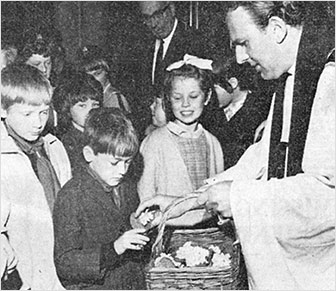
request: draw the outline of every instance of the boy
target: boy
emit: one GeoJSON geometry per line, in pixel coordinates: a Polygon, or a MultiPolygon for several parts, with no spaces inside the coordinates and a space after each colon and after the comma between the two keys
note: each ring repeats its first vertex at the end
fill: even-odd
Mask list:
{"type": "Polygon", "coordinates": [[[16,253],[19,261],[17,269],[22,281],[22,289],[59,290],[63,288],[58,280],[53,260],[53,236],[52,211],[55,198],[61,186],[71,178],[70,164],[63,145],[56,137],[49,134],[42,138],[41,134],[47,122],[52,93],[51,87],[47,79],[34,67],[27,65],[8,65],[1,73],[1,159],[1,174],[2,200],[5,195],[9,200],[11,207],[8,219],[5,225],[10,242],[16,253]]]}
{"type": "Polygon", "coordinates": [[[209,113],[212,115],[204,121],[204,127],[217,137],[222,146],[224,159],[224,168],[226,169],[235,165],[241,156],[254,141],[255,132],[258,127],[267,117],[271,98],[266,99],[271,94],[266,91],[266,81],[262,81],[257,78],[254,68],[247,64],[241,65],[237,64],[235,58],[228,58],[225,62],[215,61],[212,64],[215,82],[214,88],[218,99],[218,107],[209,113]]]}
{"type": "Polygon", "coordinates": [[[85,145],[83,149],[83,155],[87,163],[75,172],[73,177],[61,190],[55,204],[54,215],[55,239],[55,261],[58,274],[67,289],[102,289],[106,290],[129,289],[145,289],[142,261],[139,251],[149,240],[144,234],[144,229],[131,229],[129,221],[130,215],[136,208],[138,204],[138,198],[136,190],[136,183],[126,175],[131,162],[138,150],[138,141],[136,133],[130,121],[116,108],[100,108],[91,110],[85,124],[85,145]]]}

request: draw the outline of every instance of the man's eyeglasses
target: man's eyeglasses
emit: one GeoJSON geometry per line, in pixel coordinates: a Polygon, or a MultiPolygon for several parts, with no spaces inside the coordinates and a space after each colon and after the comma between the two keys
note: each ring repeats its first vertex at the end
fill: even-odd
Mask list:
{"type": "Polygon", "coordinates": [[[168,8],[169,8],[170,4],[167,4],[166,6],[159,10],[155,11],[152,15],[148,16],[143,16],[143,22],[146,26],[147,25],[151,24],[152,21],[156,21],[155,22],[162,19],[164,15],[168,8]]]}

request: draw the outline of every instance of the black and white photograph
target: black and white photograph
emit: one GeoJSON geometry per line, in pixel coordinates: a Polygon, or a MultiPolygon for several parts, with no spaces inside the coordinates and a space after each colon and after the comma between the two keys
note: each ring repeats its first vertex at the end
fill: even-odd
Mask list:
{"type": "Polygon", "coordinates": [[[335,54],[335,1],[1,1],[1,164],[1,290],[336,290],[335,250],[335,109],[336,97],[335,54]]]}

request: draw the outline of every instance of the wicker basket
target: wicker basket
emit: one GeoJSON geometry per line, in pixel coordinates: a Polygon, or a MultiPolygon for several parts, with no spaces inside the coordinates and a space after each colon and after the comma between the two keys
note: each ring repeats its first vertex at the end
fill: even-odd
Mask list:
{"type": "Polygon", "coordinates": [[[178,204],[182,203],[187,199],[191,198],[190,196],[178,200],[173,203],[164,214],[161,222],[158,228],[158,235],[152,247],[152,257],[148,265],[145,270],[147,289],[155,290],[174,289],[200,289],[223,290],[236,290],[239,283],[238,279],[240,258],[240,244],[233,244],[234,240],[231,235],[227,235],[221,228],[195,229],[185,229],[175,230],[168,244],[163,243],[163,237],[166,221],[170,211],[178,204]],[[222,267],[195,267],[171,268],[155,267],[154,262],[161,252],[173,253],[187,241],[191,241],[202,247],[207,247],[211,245],[218,246],[225,253],[230,253],[231,257],[231,261],[230,266],[222,267]]]}

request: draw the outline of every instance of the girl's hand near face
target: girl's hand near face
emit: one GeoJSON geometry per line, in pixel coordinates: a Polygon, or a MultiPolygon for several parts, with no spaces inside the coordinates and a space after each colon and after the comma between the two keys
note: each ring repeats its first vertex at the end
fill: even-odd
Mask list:
{"type": "Polygon", "coordinates": [[[120,255],[124,253],[127,249],[134,250],[141,250],[143,246],[147,244],[147,243],[150,239],[146,236],[142,234],[147,230],[145,229],[134,229],[127,231],[114,242],[114,248],[116,252],[120,255]]]}

